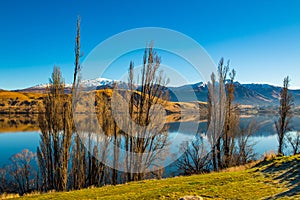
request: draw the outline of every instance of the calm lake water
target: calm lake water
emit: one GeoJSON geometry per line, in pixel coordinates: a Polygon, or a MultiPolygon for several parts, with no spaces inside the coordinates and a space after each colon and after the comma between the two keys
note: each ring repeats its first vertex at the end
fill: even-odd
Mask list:
{"type": "MultiPolygon", "coordinates": [[[[28,149],[33,152],[36,152],[37,147],[39,144],[39,131],[30,131],[28,132],[18,132],[0,133],[0,168],[4,165],[9,163],[9,158],[13,155],[20,152],[24,149],[28,149]]],[[[250,142],[255,143],[254,149],[258,156],[259,157],[263,155],[264,153],[272,151],[277,151],[278,142],[277,141],[277,136],[274,127],[274,122],[277,118],[276,116],[264,115],[242,118],[240,123],[241,127],[245,127],[251,120],[255,120],[259,124],[260,128],[258,130],[251,138],[250,142]]],[[[204,122],[200,123],[196,122],[186,122],[182,124],[185,127],[179,133],[178,130],[179,122],[171,123],[169,131],[170,133],[170,137],[179,137],[180,139],[175,141],[182,141],[194,137],[194,132],[190,131],[188,127],[198,126],[198,132],[204,132],[206,128],[206,123],[204,122]]],[[[300,117],[294,117],[292,123],[294,130],[300,130],[300,117]]],[[[171,145],[175,148],[180,146],[180,143],[171,145]]],[[[287,154],[289,150],[285,150],[287,154]]]]}

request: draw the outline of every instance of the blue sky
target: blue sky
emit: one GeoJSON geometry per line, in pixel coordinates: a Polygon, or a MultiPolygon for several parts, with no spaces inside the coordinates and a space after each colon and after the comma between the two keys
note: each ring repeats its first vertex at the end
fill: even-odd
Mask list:
{"type": "MultiPolygon", "coordinates": [[[[288,75],[292,78],[291,88],[300,88],[300,63],[298,59],[300,55],[300,2],[295,0],[287,1],[270,0],[260,1],[203,1],[199,0],[175,1],[167,0],[161,1],[157,0],[149,1],[138,0],[124,1],[120,0],[116,1],[112,0],[87,1],[79,0],[73,1],[59,0],[44,1],[22,0],[2,0],[0,4],[0,59],[0,88],[7,89],[17,89],[48,82],[53,66],[57,65],[61,67],[66,82],[71,82],[74,58],[74,43],[77,15],[81,15],[82,21],[81,30],[83,59],[102,41],[120,32],[139,27],[161,27],[175,30],[184,33],[201,44],[216,63],[222,57],[231,60],[231,66],[237,70],[237,80],[241,82],[269,83],[281,86],[284,76],[288,75]]],[[[197,82],[192,77],[189,82],[197,82]]]]}

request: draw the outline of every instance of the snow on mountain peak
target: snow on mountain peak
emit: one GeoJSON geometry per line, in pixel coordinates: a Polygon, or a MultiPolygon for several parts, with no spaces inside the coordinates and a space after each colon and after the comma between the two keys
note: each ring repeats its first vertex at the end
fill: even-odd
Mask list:
{"type": "MultiPolygon", "coordinates": [[[[108,85],[112,84],[116,81],[110,79],[104,78],[97,78],[93,79],[85,80],[81,81],[80,85],[85,88],[95,88],[99,86],[108,85]]],[[[41,84],[31,87],[31,89],[45,89],[50,84],[41,84]]],[[[71,88],[72,86],[72,84],[70,83],[66,83],[65,86],[67,88],[71,88]]]]}
{"type": "Polygon", "coordinates": [[[88,88],[93,87],[101,86],[106,85],[112,84],[116,81],[110,79],[104,78],[94,78],[96,79],[84,80],[81,82],[81,85],[88,88]]]}

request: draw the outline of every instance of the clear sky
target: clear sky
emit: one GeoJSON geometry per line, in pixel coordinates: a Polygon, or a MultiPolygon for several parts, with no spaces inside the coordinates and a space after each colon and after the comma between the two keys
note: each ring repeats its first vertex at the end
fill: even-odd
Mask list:
{"type": "MultiPolygon", "coordinates": [[[[128,1],[120,0],[91,0],[87,1],[79,0],[70,1],[64,0],[1,0],[0,5],[0,89],[13,89],[22,88],[48,82],[54,64],[61,67],[66,81],[71,83],[74,58],[74,42],[76,30],[76,21],[77,15],[81,15],[82,21],[82,50],[86,56],[100,42],[113,35],[129,29],[143,27],[160,27],[172,29],[183,33],[191,37],[201,44],[216,63],[222,57],[231,60],[231,66],[237,70],[237,80],[241,82],[268,83],[281,86],[284,76],[288,75],[292,78],[291,88],[300,88],[300,1],[295,0],[285,1],[272,0],[226,1],[213,1],[189,0],[185,1],[163,0],[132,0],[128,1]]],[[[198,80],[190,80],[194,82],[198,80]]]]}

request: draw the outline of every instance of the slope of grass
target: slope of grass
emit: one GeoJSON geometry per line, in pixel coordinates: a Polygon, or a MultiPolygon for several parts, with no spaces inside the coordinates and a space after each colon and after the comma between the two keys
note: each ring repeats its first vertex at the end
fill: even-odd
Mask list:
{"type": "Polygon", "coordinates": [[[16,113],[21,114],[25,114],[38,113],[39,111],[39,105],[43,104],[42,103],[42,100],[45,95],[44,94],[34,93],[28,93],[24,92],[24,93],[20,92],[4,91],[0,91],[0,114],[14,114],[16,113]]]}
{"type": "Polygon", "coordinates": [[[300,199],[300,155],[295,155],[297,156],[282,156],[276,157],[270,160],[266,160],[260,163],[254,168],[256,172],[261,172],[266,178],[271,179],[275,182],[285,185],[287,189],[285,192],[275,195],[275,198],[292,197],[297,197],[297,199],[300,199]]]}
{"type": "Polygon", "coordinates": [[[7,91],[4,90],[0,91],[0,100],[12,99],[16,99],[17,98],[21,100],[24,100],[37,99],[44,96],[44,94],[36,93],[21,92],[7,91]]]}
{"type": "Polygon", "coordinates": [[[178,177],[159,180],[150,180],[130,183],[122,185],[112,186],[107,186],[99,188],[85,189],[79,191],[50,193],[46,194],[27,196],[19,199],[178,199],[181,197],[189,195],[193,196],[195,195],[203,197],[203,199],[300,199],[299,184],[299,170],[300,156],[292,156],[290,157],[277,157],[273,159],[264,161],[249,169],[241,169],[231,172],[230,171],[200,175],[196,175],[185,177],[178,177]]]}

